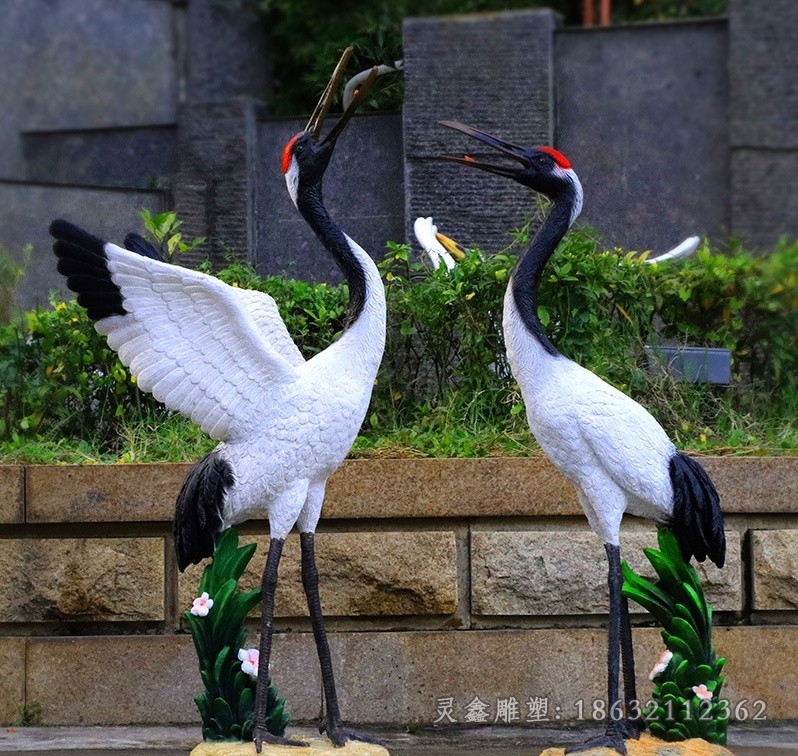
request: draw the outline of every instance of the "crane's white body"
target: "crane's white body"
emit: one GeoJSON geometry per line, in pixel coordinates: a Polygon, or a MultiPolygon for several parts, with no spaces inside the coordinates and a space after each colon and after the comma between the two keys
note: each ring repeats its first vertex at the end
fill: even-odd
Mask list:
{"type": "Polygon", "coordinates": [[[226,493],[222,515],[225,527],[266,513],[273,538],[284,539],[296,522],[303,532],[316,530],[327,479],[344,460],[365,417],[385,338],[385,295],[377,267],[363,249],[345,237],[366,275],[366,302],[360,316],[335,343],[306,362],[290,337],[272,298],[263,293],[235,288],[204,274],[147,258],[108,243],[104,247],[113,283],[120,288],[127,314],[98,319],[96,327],[136,378],[140,387],[173,410],[181,412],[220,442],[216,451],[232,468],[234,483],[226,493]]]}
{"type": "MultiPolygon", "coordinates": [[[[607,544],[619,545],[621,523],[624,512],[662,522],[667,521],[673,511],[673,488],[669,473],[669,462],[677,450],[659,424],[642,406],[586,369],[558,353],[552,354],[526,327],[517,308],[512,278],[504,298],[503,327],[508,361],[524,399],[530,429],[550,460],[576,487],[578,496],[592,530],[607,544]]],[[[575,172],[557,167],[554,171],[573,184],[575,194],[568,225],[572,225],[582,208],[582,187],[575,172]]]]}
{"type": "Polygon", "coordinates": [[[530,429],[552,463],[574,484],[591,528],[607,543],[618,545],[621,520],[624,512],[661,521],[671,515],[673,493],[667,465],[676,450],[662,428],[650,414],[636,402],[581,366],[561,355],[551,355],[525,330],[509,287],[505,296],[503,324],[508,360],[524,399],[530,429]]]}

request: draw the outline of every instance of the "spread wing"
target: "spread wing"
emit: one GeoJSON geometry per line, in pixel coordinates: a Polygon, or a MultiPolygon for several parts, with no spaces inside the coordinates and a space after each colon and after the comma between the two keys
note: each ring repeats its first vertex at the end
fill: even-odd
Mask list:
{"type": "MultiPolygon", "coordinates": [[[[292,365],[297,366],[305,361],[300,351],[296,346],[283,322],[274,299],[266,293],[253,290],[235,289],[235,293],[239,298],[240,305],[246,309],[248,315],[268,343],[292,365]]],[[[128,233],[124,240],[125,248],[140,255],[165,262],[161,252],[152,244],[136,233],[128,233]]]]}
{"type": "Polygon", "coordinates": [[[54,251],[59,260],[58,267],[101,333],[137,379],[139,387],[172,409],[183,413],[215,439],[226,440],[246,433],[253,428],[263,407],[263,396],[280,384],[294,382],[296,355],[287,358],[267,340],[271,331],[279,331],[273,324],[274,313],[263,296],[253,297],[210,276],[157,260],[103,241],[60,219],[51,224],[50,231],[55,238],[54,251]],[[271,324],[267,331],[262,324],[267,321],[271,324]]]}

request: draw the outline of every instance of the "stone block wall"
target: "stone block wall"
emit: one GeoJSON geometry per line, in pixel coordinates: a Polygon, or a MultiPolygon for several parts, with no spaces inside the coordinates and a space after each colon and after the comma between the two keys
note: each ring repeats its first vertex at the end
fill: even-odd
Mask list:
{"type": "MultiPolygon", "coordinates": [[[[543,459],[418,460],[351,460],[331,479],[317,541],[321,588],[345,716],[350,722],[385,725],[430,725],[438,718],[441,699],[454,699],[453,719],[464,724],[465,707],[477,696],[497,716],[497,700],[513,697],[522,703],[520,724],[528,724],[525,701],[548,698],[552,722],[574,723],[579,699],[588,708],[603,695],[607,571],[601,543],[589,532],[570,485],[543,459]]],[[[170,527],[174,498],[189,465],[0,467],[0,649],[0,724],[12,724],[20,706],[40,707],[43,724],[191,723],[198,720],[192,699],[199,685],[193,648],[180,616],[195,595],[201,567],[177,573],[170,527]]],[[[798,459],[703,458],[724,500],[728,545],[727,567],[698,566],[717,617],[716,646],[728,658],[728,693],[732,700],[764,701],[769,719],[798,719],[798,673],[791,662],[798,650],[798,459]]],[[[299,573],[298,542],[291,536],[281,565],[277,604],[274,677],[296,722],[314,719],[321,705],[321,686],[299,573]]],[[[662,645],[657,630],[643,613],[634,612],[640,695],[651,689],[646,676],[662,645]]],[[[635,568],[650,573],[641,548],[657,544],[651,524],[631,517],[624,527],[623,554],[635,568]]],[[[266,522],[258,521],[241,526],[242,540],[259,546],[243,581],[247,588],[258,584],[268,541],[266,522]]],[[[250,619],[253,643],[258,628],[256,611],[250,619]]]]}

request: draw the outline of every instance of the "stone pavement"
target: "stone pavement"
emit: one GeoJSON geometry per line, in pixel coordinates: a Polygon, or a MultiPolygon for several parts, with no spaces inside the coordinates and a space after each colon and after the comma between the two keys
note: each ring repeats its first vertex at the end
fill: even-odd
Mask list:
{"type": "MultiPolygon", "coordinates": [[[[0,754],[17,754],[21,756],[41,756],[54,753],[58,756],[185,756],[197,745],[200,735],[198,726],[184,727],[153,726],[149,727],[33,727],[0,729],[0,754]]],[[[563,729],[544,727],[485,727],[481,728],[425,728],[412,732],[389,730],[360,730],[380,740],[395,756],[454,756],[467,752],[478,753],[482,756],[534,756],[546,747],[582,742],[596,733],[582,728],[563,729]]],[[[767,724],[763,726],[732,726],[729,738],[729,746],[736,756],[787,756],[798,753],[798,724],[767,724]]],[[[317,734],[313,728],[289,727],[289,734],[308,739],[317,734]]]]}

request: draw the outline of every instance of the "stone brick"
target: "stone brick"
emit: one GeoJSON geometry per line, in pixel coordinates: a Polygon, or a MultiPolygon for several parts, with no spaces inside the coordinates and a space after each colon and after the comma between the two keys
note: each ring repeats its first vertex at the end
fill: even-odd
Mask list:
{"type": "Polygon", "coordinates": [[[711,477],[721,498],[721,505],[725,513],[798,513],[798,457],[750,457],[744,458],[700,456],[699,460],[711,477]]]}
{"type": "Polygon", "coordinates": [[[761,530],[752,532],[753,570],[754,585],[753,592],[753,608],[757,610],[779,610],[786,609],[793,610],[798,608],[798,530],[761,530]]]}
{"type": "Polygon", "coordinates": [[[543,457],[521,458],[364,460],[350,460],[330,478],[323,514],[324,518],[402,518],[577,515],[582,513],[572,485],[543,457]]]}
{"type": "Polygon", "coordinates": [[[26,163],[28,180],[59,183],[146,189],[167,184],[176,171],[176,128],[172,125],[118,129],[45,132],[29,132],[22,135],[22,142],[26,163]]]}
{"type": "Polygon", "coordinates": [[[249,261],[255,249],[255,210],[258,206],[255,177],[256,135],[253,104],[245,100],[230,100],[222,102],[187,102],[180,105],[178,112],[178,146],[179,160],[174,192],[174,206],[178,216],[184,220],[183,235],[189,239],[200,236],[206,237],[207,241],[201,248],[184,256],[184,264],[193,264],[208,258],[220,267],[228,262],[231,251],[239,259],[249,261]]]}
{"type": "MultiPolygon", "coordinates": [[[[194,648],[189,635],[175,636],[132,636],[53,638],[31,638],[28,642],[28,701],[35,701],[41,705],[42,725],[125,725],[186,723],[199,722],[199,716],[192,698],[202,690],[194,648]]],[[[320,684],[313,640],[310,634],[278,635],[274,639],[273,676],[280,693],[287,701],[286,709],[292,718],[299,721],[315,718],[320,708],[320,684]]]]}
{"type": "MultiPolygon", "coordinates": [[[[577,701],[582,701],[585,718],[591,716],[593,702],[603,700],[606,694],[606,632],[601,629],[559,629],[509,630],[433,631],[333,634],[331,644],[343,715],[351,723],[432,725],[439,716],[439,699],[453,698],[453,715],[462,725],[465,714],[464,707],[476,697],[489,705],[491,722],[495,716],[497,699],[517,698],[522,723],[527,714],[526,702],[533,696],[548,698],[550,716],[557,712],[561,723],[576,722],[578,715],[577,701]]],[[[784,660],[794,659],[798,649],[798,628],[729,627],[715,629],[715,641],[719,654],[728,658],[725,692],[733,704],[743,699],[766,701],[768,719],[790,719],[798,716],[798,671],[784,660]]],[[[652,687],[646,676],[663,648],[657,628],[642,628],[634,630],[638,695],[645,700],[652,687]]]]}
{"type": "MultiPolygon", "coordinates": [[[[471,537],[471,576],[473,613],[485,615],[566,615],[604,613],[608,612],[606,553],[599,539],[589,532],[566,531],[475,531],[471,537]]],[[[742,605],[740,539],[736,532],[728,532],[727,537],[727,561],[722,571],[708,561],[703,564],[694,563],[705,589],[706,595],[715,610],[741,611],[742,605]]],[[[622,555],[636,571],[646,577],[655,577],[655,572],[641,550],[647,547],[657,548],[656,532],[630,531],[622,535],[622,555]]],[[[629,608],[634,612],[644,612],[642,608],[632,602],[629,608]]]]}
{"type": "Polygon", "coordinates": [[[553,35],[556,24],[556,14],[544,10],[407,19],[404,23],[405,98],[403,107],[406,175],[406,235],[411,240],[413,220],[418,216],[433,215],[441,231],[467,245],[494,251],[506,247],[511,240],[508,232],[519,226],[534,207],[529,191],[509,181],[483,175],[466,179],[462,167],[429,162],[440,154],[470,154],[495,159],[495,153],[474,140],[438,125],[439,120],[458,120],[523,145],[550,144],[553,132],[553,35]]]}
{"type": "Polygon", "coordinates": [[[0,573],[9,577],[0,586],[0,603],[3,607],[4,622],[164,620],[164,589],[163,540],[156,538],[120,538],[116,539],[0,539],[0,573]]]}
{"type": "Polygon", "coordinates": [[[187,464],[148,464],[140,465],[33,466],[27,467],[27,522],[32,523],[69,522],[124,522],[169,521],[173,518],[175,500],[183,481],[191,466],[187,464]]]}
{"type": "MultiPolygon", "coordinates": [[[[458,594],[454,532],[440,532],[387,532],[319,533],[316,537],[316,560],[320,575],[320,590],[323,612],[328,616],[382,616],[451,614],[456,611],[458,594]]],[[[276,600],[276,615],[284,617],[306,616],[308,612],[300,577],[300,556],[299,539],[291,535],[286,543],[282,558],[276,600]]],[[[256,540],[258,549],[241,581],[241,587],[247,589],[259,587],[268,543],[268,536],[242,537],[242,543],[256,540]]],[[[180,610],[190,607],[204,565],[189,567],[179,580],[180,610]]]]}
{"type": "Polygon", "coordinates": [[[8,465],[10,466],[0,466],[0,523],[7,524],[22,523],[24,519],[24,475],[25,471],[22,466],[8,465]]]}
{"type": "Polygon", "coordinates": [[[0,726],[9,726],[15,722],[25,701],[25,638],[1,638],[0,643],[0,726]]]}
{"type": "Polygon", "coordinates": [[[31,129],[58,129],[161,124],[174,121],[178,84],[175,15],[180,12],[171,2],[141,2],[137,0],[118,0],[110,4],[102,0],[23,0],[3,3],[3,23],[0,27],[0,91],[4,93],[3,106],[4,126],[0,133],[0,173],[3,177],[24,178],[24,159],[19,149],[18,132],[31,129]]]}

